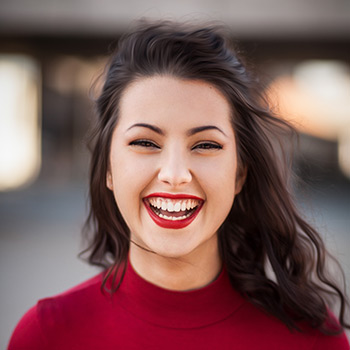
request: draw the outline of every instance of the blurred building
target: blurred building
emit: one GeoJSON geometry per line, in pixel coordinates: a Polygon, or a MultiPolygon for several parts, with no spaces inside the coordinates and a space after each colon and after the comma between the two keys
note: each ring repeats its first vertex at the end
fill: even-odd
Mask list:
{"type": "MultiPolygon", "coordinates": [[[[151,2],[135,1],[124,2],[107,0],[98,1],[66,1],[0,0],[0,64],[6,68],[6,62],[16,62],[23,74],[30,76],[32,87],[30,98],[26,99],[28,91],[24,89],[19,97],[23,102],[32,104],[27,111],[34,109],[37,119],[27,113],[27,131],[32,124],[40,128],[32,131],[32,153],[29,157],[30,141],[18,135],[20,141],[28,152],[22,154],[23,159],[32,159],[32,166],[28,165],[27,181],[32,181],[39,174],[43,177],[58,180],[85,175],[86,158],[82,146],[83,136],[92,117],[89,88],[102,69],[104,58],[114,46],[119,36],[139,17],[218,21],[227,25],[234,40],[238,41],[243,52],[271,87],[273,98],[277,97],[280,114],[294,123],[307,137],[305,157],[311,157],[313,162],[341,169],[346,176],[350,177],[350,131],[350,70],[349,66],[350,48],[350,2],[346,0],[320,0],[298,1],[287,0],[207,1],[184,0],[176,2],[155,1],[151,2]],[[39,100],[38,106],[33,106],[33,97],[39,100]],[[38,132],[43,137],[38,141],[38,132]],[[38,91],[33,95],[33,88],[38,91]]],[[[8,175],[0,171],[0,188],[10,188],[25,183],[24,171],[17,184],[10,171],[15,172],[16,165],[7,165],[8,175]],[[1,185],[2,177],[9,176],[13,184],[1,185]]],[[[14,103],[19,123],[24,123],[23,111],[14,103]]],[[[8,137],[9,146],[2,145],[1,150],[13,148],[14,138],[8,137]]],[[[8,84],[3,77],[0,88],[8,91],[8,84]]],[[[14,158],[3,155],[0,160],[16,162],[14,158]]],[[[19,150],[17,163],[23,164],[19,150]]],[[[8,129],[16,124],[7,122],[8,129]]],[[[2,93],[3,99],[10,99],[2,93]]],[[[1,117],[4,126],[5,115],[1,117]]]]}

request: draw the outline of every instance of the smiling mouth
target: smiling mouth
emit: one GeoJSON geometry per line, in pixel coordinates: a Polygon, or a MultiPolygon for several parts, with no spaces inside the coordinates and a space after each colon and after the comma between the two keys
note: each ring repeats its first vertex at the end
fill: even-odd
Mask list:
{"type": "Polygon", "coordinates": [[[196,211],[200,204],[200,201],[196,199],[189,199],[177,200],[167,199],[159,197],[152,197],[147,199],[150,208],[155,214],[161,218],[166,220],[177,221],[186,219],[190,217],[196,211]]]}
{"type": "Polygon", "coordinates": [[[202,206],[204,201],[200,199],[194,198],[168,198],[156,196],[151,196],[143,199],[149,214],[155,223],[160,226],[166,228],[182,228],[190,224],[195,218],[198,214],[202,206]]]}

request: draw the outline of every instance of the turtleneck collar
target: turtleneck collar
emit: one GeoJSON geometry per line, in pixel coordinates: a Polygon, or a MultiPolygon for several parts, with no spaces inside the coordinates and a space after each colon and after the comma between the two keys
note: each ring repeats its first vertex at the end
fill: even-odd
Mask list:
{"type": "Polygon", "coordinates": [[[159,287],[145,280],[136,273],[128,260],[125,276],[119,288],[113,297],[114,302],[119,304],[135,316],[150,323],[164,327],[181,329],[203,327],[220,321],[226,318],[236,311],[244,301],[242,297],[232,288],[225,268],[223,268],[219,276],[211,283],[203,288],[187,291],[173,291],[159,287]]]}

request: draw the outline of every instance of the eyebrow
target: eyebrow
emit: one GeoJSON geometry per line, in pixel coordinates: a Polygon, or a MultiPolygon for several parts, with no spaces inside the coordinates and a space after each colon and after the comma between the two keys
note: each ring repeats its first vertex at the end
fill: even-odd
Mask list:
{"type": "Polygon", "coordinates": [[[202,126],[193,128],[188,131],[187,134],[189,136],[191,136],[197,133],[202,132],[208,130],[217,130],[222,133],[222,134],[226,136],[226,134],[219,128],[213,125],[205,125],[207,126],[202,126]]]}
{"type": "Polygon", "coordinates": [[[164,135],[164,132],[158,127],[150,124],[144,123],[137,123],[135,124],[134,124],[127,129],[127,131],[135,127],[142,127],[147,128],[161,135],[164,135]]]}
{"type": "MultiPolygon", "coordinates": [[[[194,135],[200,132],[202,132],[208,130],[216,130],[223,134],[223,135],[227,136],[219,127],[212,125],[204,125],[206,126],[201,126],[189,129],[187,132],[187,135],[190,136],[194,135]]],[[[147,123],[137,123],[130,126],[127,130],[127,131],[135,127],[140,127],[147,128],[161,135],[165,135],[164,131],[158,127],[147,123]]]]}

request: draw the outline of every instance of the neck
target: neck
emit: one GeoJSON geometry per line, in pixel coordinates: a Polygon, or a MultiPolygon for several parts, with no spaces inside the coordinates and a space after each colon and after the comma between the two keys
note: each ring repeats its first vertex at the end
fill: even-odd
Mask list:
{"type": "Polygon", "coordinates": [[[149,282],[163,288],[178,291],[183,291],[197,289],[205,286],[214,281],[221,271],[222,265],[218,250],[217,245],[210,245],[209,250],[202,254],[197,254],[193,252],[185,256],[177,257],[170,257],[162,256],[152,252],[147,251],[131,243],[129,257],[130,261],[136,273],[149,282]]]}

